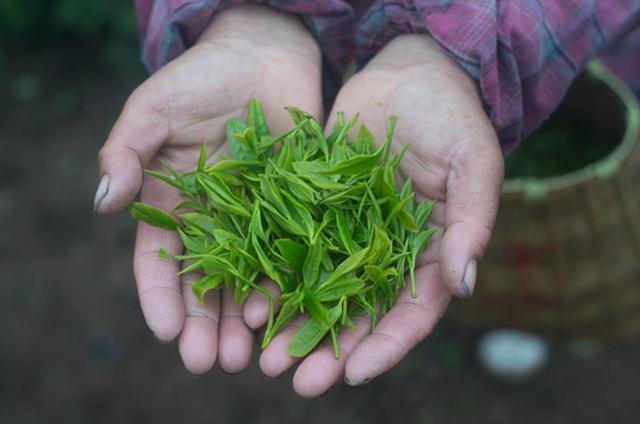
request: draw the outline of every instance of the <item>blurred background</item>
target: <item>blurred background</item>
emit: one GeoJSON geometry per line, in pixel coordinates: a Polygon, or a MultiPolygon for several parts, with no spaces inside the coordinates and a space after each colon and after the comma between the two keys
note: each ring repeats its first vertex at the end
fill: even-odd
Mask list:
{"type": "Polygon", "coordinates": [[[181,364],[175,343],[164,345],[154,340],[144,323],[137,300],[131,266],[135,224],[126,213],[97,219],[92,216],[91,205],[97,182],[96,155],[128,94],[144,79],[134,12],[130,0],[0,0],[0,324],[0,423],[126,423],[133,422],[306,423],[413,422],[427,423],[530,422],[640,422],[640,342],[631,340],[604,344],[595,339],[547,338],[550,356],[540,372],[519,385],[498,379],[480,365],[475,351],[483,331],[445,318],[434,333],[393,370],[365,386],[356,388],[341,385],[315,401],[298,398],[291,389],[291,373],[271,382],[260,374],[256,361],[240,376],[227,376],[217,368],[200,378],[189,374],[181,364]]]}

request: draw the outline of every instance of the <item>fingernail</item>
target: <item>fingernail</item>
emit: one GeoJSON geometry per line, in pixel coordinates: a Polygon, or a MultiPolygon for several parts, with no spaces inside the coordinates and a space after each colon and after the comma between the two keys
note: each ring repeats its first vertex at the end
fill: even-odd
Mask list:
{"type": "Polygon", "coordinates": [[[474,288],[475,288],[477,272],[477,262],[475,259],[471,259],[466,266],[464,275],[461,284],[462,286],[464,299],[467,300],[473,295],[474,288]]]}
{"type": "Polygon", "coordinates": [[[366,378],[361,381],[351,380],[350,380],[346,377],[345,376],[344,380],[347,385],[352,386],[358,386],[366,384],[371,381],[371,378],[366,378]]]}
{"type": "Polygon", "coordinates": [[[103,203],[109,192],[109,188],[110,178],[108,174],[105,174],[101,179],[97,190],[94,199],[93,207],[93,211],[94,215],[98,214],[103,203]]]}

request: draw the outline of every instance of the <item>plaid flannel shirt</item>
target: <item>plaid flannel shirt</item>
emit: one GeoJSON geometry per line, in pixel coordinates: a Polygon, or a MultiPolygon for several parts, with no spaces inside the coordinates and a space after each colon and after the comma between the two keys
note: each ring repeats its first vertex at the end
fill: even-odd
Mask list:
{"type": "MultiPolygon", "coordinates": [[[[253,0],[278,9],[300,15],[315,36],[330,67],[338,74],[353,59],[360,67],[396,35],[407,33],[430,33],[478,83],[485,108],[498,133],[504,152],[512,150],[522,138],[537,128],[557,107],[573,79],[591,57],[603,53],[611,68],[636,89],[640,89],[640,0],[378,0],[372,1],[314,0],[253,0]]],[[[217,11],[246,1],[241,0],[135,0],[143,42],[143,60],[150,71],[154,71],[192,45],[217,11]]]]}

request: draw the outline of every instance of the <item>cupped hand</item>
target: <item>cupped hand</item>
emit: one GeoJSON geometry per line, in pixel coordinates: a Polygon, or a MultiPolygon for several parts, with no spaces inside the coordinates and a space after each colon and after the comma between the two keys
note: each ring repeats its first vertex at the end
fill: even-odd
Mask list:
{"type": "MultiPolygon", "coordinates": [[[[273,133],[282,133],[292,126],[284,106],[298,105],[322,120],[321,75],[320,52],[313,38],[297,18],[262,6],[238,6],[218,14],[194,46],[152,76],[131,95],[99,155],[101,181],[96,196],[94,207],[96,214],[112,213],[125,207],[141,189],[141,200],[169,212],[181,201],[177,191],[153,178],[143,177],[142,168],[160,169],[160,160],[165,161],[180,173],[195,167],[202,143],[206,140],[210,156],[223,153],[226,119],[242,115],[252,97],[260,98],[273,133]]],[[[242,318],[242,307],[235,303],[232,294],[207,294],[204,306],[198,304],[189,287],[195,276],[177,277],[179,264],[157,257],[160,246],[172,254],[181,254],[183,247],[177,234],[140,223],[138,228],[134,256],[134,271],[141,307],[148,326],[158,339],[167,342],[179,336],[179,350],[186,367],[193,373],[203,373],[210,369],[218,357],[221,368],[228,372],[240,372],[248,363],[252,355],[253,335],[242,318]]]]}
{"type": "MultiPolygon", "coordinates": [[[[501,184],[503,179],[503,158],[495,132],[483,109],[474,81],[462,70],[429,35],[406,35],[395,38],[360,72],[353,76],[339,92],[327,128],[331,128],[337,111],[344,111],[347,117],[360,113],[360,121],[369,127],[378,140],[383,139],[390,114],[398,117],[394,149],[399,149],[404,142],[409,145],[400,167],[401,177],[413,179],[418,201],[438,199],[429,225],[439,229],[429,248],[419,257],[415,274],[417,282],[417,297],[411,298],[408,288],[402,291],[395,306],[383,317],[371,333],[368,318],[359,319],[357,331],[345,329],[339,337],[341,356],[336,360],[330,345],[319,347],[300,364],[293,378],[294,389],[302,396],[312,397],[322,394],[343,378],[350,384],[362,384],[393,367],[419,342],[427,336],[444,313],[453,294],[465,298],[471,296],[475,285],[477,264],[489,240],[497,211],[501,184]]],[[[297,360],[287,354],[288,341],[296,327],[295,323],[271,342],[260,358],[260,366],[265,374],[276,377],[293,365],[297,360]]]]}

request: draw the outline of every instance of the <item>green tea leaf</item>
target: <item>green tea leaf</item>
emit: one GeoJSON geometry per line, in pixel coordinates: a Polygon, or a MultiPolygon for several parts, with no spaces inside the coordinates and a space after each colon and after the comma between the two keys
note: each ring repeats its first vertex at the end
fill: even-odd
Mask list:
{"type": "Polygon", "coordinates": [[[254,160],[256,159],[255,155],[247,144],[245,139],[241,137],[237,137],[236,134],[242,134],[247,129],[247,125],[240,119],[235,118],[227,121],[227,143],[230,152],[233,158],[239,160],[254,160]]]}
{"type": "Polygon", "coordinates": [[[417,205],[414,212],[414,217],[417,228],[422,229],[428,220],[434,207],[436,203],[436,200],[429,202],[423,202],[417,205]]]}
{"type": "Polygon", "coordinates": [[[329,172],[330,168],[326,162],[314,161],[297,161],[292,163],[293,168],[298,175],[304,178],[310,177],[315,177],[327,172],[329,172]]]}
{"type": "Polygon", "coordinates": [[[251,99],[249,104],[248,119],[248,126],[254,128],[256,137],[268,136],[271,135],[260,103],[257,99],[251,99]]]}
{"type": "Polygon", "coordinates": [[[252,233],[251,238],[253,247],[260,262],[263,270],[266,275],[274,281],[278,282],[280,279],[279,273],[276,271],[268,257],[262,248],[260,244],[256,235],[252,233]]]}
{"type": "Polygon", "coordinates": [[[336,213],[336,224],[340,240],[345,248],[349,254],[353,254],[358,248],[352,239],[352,235],[348,225],[344,211],[338,210],[336,213]]]}
{"type": "Polygon", "coordinates": [[[297,197],[301,200],[311,203],[315,203],[317,192],[312,187],[303,180],[294,174],[288,172],[283,169],[279,168],[274,163],[274,168],[278,174],[280,174],[287,182],[287,184],[293,195],[297,197]]]}
{"type": "Polygon", "coordinates": [[[217,242],[223,244],[229,242],[235,242],[240,243],[241,239],[235,234],[231,232],[221,229],[213,229],[212,233],[217,242]]]}
{"type": "Polygon", "coordinates": [[[198,301],[202,305],[204,305],[204,297],[206,293],[210,290],[219,289],[224,283],[224,278],[219,276],[215,277],[206,275],[192,282],[192,291],[198,301]]]}
{"type": "Polygon", "coordinates": [[[290,216],[287,218],[283,217],[275,208],[268,203],[264,202],[261,202],[260,205],[268,214],[264,214],[270,216],[280,226],[287,231],[295,235],[304,237],[308,235],[307,233],[296,221],[292,220],[290,216]]]}
{"type": "Polygon", "coordinates": [[[173,187],[180,189],[181,187],[180,183],[173,178],[161,172],[150,170],[144,169],[144,173],[148,175],[158,179],[173,187]]]}
{"type": "Polygon", "coordinates": [[[320,323],[325,323],[323,324],[329,325],[329,320],[328,311],[326,307],[322,303],[317,300],[315,295],[309,290],[305,287],[303,290],[303,296],[304,294],[303,303],[305,308],[309,313],[313,319],[320,323]]]}
{"type": "Polygon", "coordinates": [[[297,291],[290,293],[290,297],[285,298],[279,313],[272,327],[266,329],[261,348],[266,348],[274,336],[290,322],[296,315],[299,309],[299,307],[303,299],[302,291],[297,291]]]}
{"type": "Polygon", "coordinates": [[[393,292],[389,280],[389,276],[381,267],[377,266],[367,265],[365,268],[365,272],[368,277],[373,281],[375,285],[382,289],[387,297],[391,299],[394,297],[393,292]]]}
{"type": "Polygon", "coordinates": [[[172,255],[167,252],[166,249],[162,248],[161,247],[158,251],[158,254],[159,258],[164,259],[171,259],[172,257],[172,255]]]}
{"type": "Polygon", "coordinates": [[[329,326],[319,323],[313,319],[309,319],[293,334],[288,347],[288,355],[295,357],[304,357],[313,350],[329,331],[329,326]]]}
{"type": "Polygon", "coordinates": [[[292,118],[294,124],[298,126],[301,124],[305,124],[308,120],[314,118],[309,113],[302,110],[296,107],[287,107],[285,108],[292,118]]]}
{"type": "Polygon", "coordinates": [[[364,153],[369,153],[376,150],[375,140],[373,135],[365,125],[361,125],[358,133],[354,141],[354,144],[358,144],[362,146],[360,150],[364,153]]]}
{"type": "Polygon", "coordinates": [[[323,172],[323,174],[330,175],[340,174],[343,175],[354,175],[369,172],[377,165],[384,151],[385,146],[381,146],[377,151],[372,154],[359,154],[340,161],[333,165],[330,170],[323,172]]]}
{"type": "Polygon", "coordinates": [[[310,288],[314,286],[317,281],[320,274],[320,267],[322,259],[322,253],[323,251],[321,239],[317,238],[313,240],[309,246],[307,256],[304,263],[303,270],[303,276],[304,286],[310,288]]]}
{"type": "Polygon", "coordinates": [[[373,240],[371,246],[367,263],[372,264],[378,263],[381,259],[385,257],[389,257],[392,251],[392,243],[388,236],[386,232],[382,230],[378,227],[374,225],[374,229],[373,240]]]}
{"type": "Polygon", "coordinates": [[[304,265],[308,252],[308,248],[304,244],[288,239],[278,239],[275,243],[278,249],[294,271],[302,273],[304,265]]]}
{"type": "Polygon", "coordinates": [[[204,253],[206,250],[206,241],[203,237],[191,236],[185,233],[185,232],[182,228],[178,228],[178,232],[181,239],[185,248],[191,253],[204,253]]]}
{"type": "Polygon", "coordinates": [[[314,220],[312,216],[307,207],[304,206],[297,201],[294,196],[293,196],[286,191],[281,191],[282,195],[288,200],[290,206],[291,214],[293,220],[301,224],[305,228],[308,239],[311,239],[313,236],[315,228],[314,220]]]}
{"type": "Polygon", "coordinates": [[[248,168],[254,168],[263,164],[259,161],[244,160],[228,159],[223,159],[218,161],[212,165],[203,170],[208,174],[218,173],[222,173],[226,171],[237,170],[242,170],[248,168]]]}
{"type": "Polygon", "coordinates": [[[128,207],[131,215],[135,220],[142,221],[149,225],[160,228],[170,230],[176,230],[178,227],[178,223],[172,218],[164,212],[156,208],[146,204],[138,202],[133,202],[128,207]]]}
{"type": "Polygon", "coordinates": [[[418,254],[425,248],[429,241],[435,233],[435,229],[428,229],[417,234],[413,240],[411,247],[411,251],[409,263],[409,267],[411,288],[411,295],[414,299],[416,296],[416,291],[415,270],[417,258],[418,254]]]}
{"type": "MultiPolygon", "coordinates": [[[[389,213],[384,223],[383,228],[388,227],[391,222],[402,213],[404,208],[406,207],[407,203],[413,200],[413,196],[405,198],[397,202],[393,208],[389,213]]],[[[411,224],[414,232],[417,228],[415,222],[411,224]]],[[[413,221],[412,217],[409,218],[413,221]]]]}
{"type": "Polygon", "coordinates": [[[327,286],[347,274],[353,271],[362,264],[366,257],[369,251],[369,248],[365,248],[351,255],[336,267],[334,271],[328,279],[320,285],[320,288],[327,286]]]}
{"type": "Polygon", "coordinates": [[[204,170],[206,166],[207,156],[206,143],[204,143],[201,148],[200,154],[197,167],[197,171],[200,172],[204,171],[204,170]]]}
{"type": "Polygon", "coordinates": [[[322,265],[321,275],[320,277],[322,282],[322,271],[327,271],[325,272],[330,273],[335,269],[333,261],[330,255],[329,254],[325,254],[323,255],[322,256],[322,261],[321,265],[322,265]]]}
{"type": "Polygon", "coordinates": [[[268,239],[262,225],[262,220],[260,208],[258,203],[255,203],[253,211],[249,225],[249,232],[254,235],[255,235],[260,239],[266,242],[268,239]]]}
{"type": "Polygon", "coordinates": [[[362,279],[353,277],[347,277],[335,281],[318,289],[315,293],[317,301],[322,302],[322,303],[336,301],[343,297],[347,297],[352,296],[360,292],[365,287],[365,283],[362,279]]]}
{"type": "Polygon", "coordinates": [[[392,114],[389,118],[389,124],[383,145],[385,148],[385,152],[383,156],[385,161],[388,160],[391,149],[392,141],[395,130],[397,123],[397,117],[392,114]]]}
{"type": "Polygon", "coordinates": [[[214,231],[218,228],[215,220],[209,216],[200,213],[192,212],[189,213],[184,213],[180,215],[180,219],[187,224],[196,227],[210,235],[214,236],[214,231]]]}
{"type": "Polygon", "coordinates": [[[272,206],[276,208],[281,215],[286,218],[291,218],[291,215],[279,191],[273,182],[265,175],[260,175],[260,185],[261,191],[265,198],[272,206]]]}
{"type": "Polygon", "coordinates": [[[175,178],[179,180],[180,176],[178,172],[167,163],[167,162],[160,159],[159,162],[164,169],[175,178]]]}

